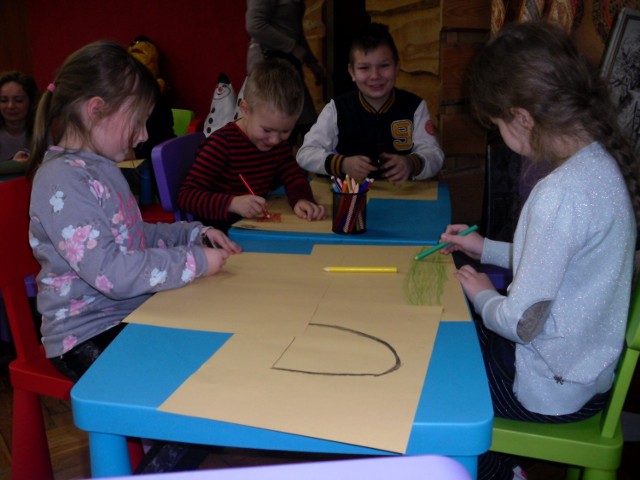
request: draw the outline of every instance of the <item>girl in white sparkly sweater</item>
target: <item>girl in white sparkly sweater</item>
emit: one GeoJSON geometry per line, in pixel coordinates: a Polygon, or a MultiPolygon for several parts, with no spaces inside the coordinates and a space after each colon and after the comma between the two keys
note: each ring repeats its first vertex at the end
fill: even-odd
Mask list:
{"type": "MultiPolygon", "coordinates": [[[[475,60],[470,79],[471,102],[479,118],[498,127],[506,144],[514,151],[534,159],[552,159],[557,167],[534,187],[522,210],[512,244],[493,241],[475,233],[465,236],[455,235],[467,225],[450,225],[440,239],[451,243],[442,252],[460,251],[485,263],[513,268],[514,278],[505,297],[497,292],[487,277],[466,264],[456,274],[481,320],[477,322],[496,416],[536,422],[554,423],[578,421],[593,415],[604,407],[623,345],[630,294],[636,234],[635,212],[640,211],[632,157],[616,123],[616,117],[605,83],[581,56],[568,36],[555,25],[538,22],[507,26],[493,38],[475,60]]],[[[481,458],[480,478],[499,478],[496,467],[488,470],[481,458]]]]}

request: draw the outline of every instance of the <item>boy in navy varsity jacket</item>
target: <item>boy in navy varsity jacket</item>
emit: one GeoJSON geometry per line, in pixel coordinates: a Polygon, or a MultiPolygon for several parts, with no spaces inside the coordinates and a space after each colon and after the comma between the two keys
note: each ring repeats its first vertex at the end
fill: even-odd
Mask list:
{"type": "Polygon", "coordinates": [[[410,179],[419,180],[430,178],[437,174],[442,166],[444,155],[438,144],[426,102],[412,93],[394,87],[399,68],[399,57],[394,41],[385,25],[373,23],[363,35],[354,41],[351,47],[348,71],[359,89],[331,100],[321,112],[316,123],[307,134],[296,158],[300,166],[308,171],[335,176],[343,177],[347,174],[360,182],[367,177],[383,178],[393,183],[402,183],[410,179]]]}
{"type": "Polygon", "coordinates": [[[240,108],[242,116],[239,120],[229,123],[209,136],[199,148],[196,159],[178,192],[178,203],[181,208],[194,214],[201,221],[226,232],[232,224],[242,218],[252,218],[264,215],[266,204],[266,196],[270,191],[283,185],[291,206],[298,217],[312,221],[325,218],[325,208],[315,203],[306,175],[294,159],[291,146],[288,140],[302,109],[303,101],[302,79],[296,70],[283,59],[269,59],[261,62],[254,67],[248,78],[240,108]],[[251,194],[243,181],[251,187],[251,194]]]}

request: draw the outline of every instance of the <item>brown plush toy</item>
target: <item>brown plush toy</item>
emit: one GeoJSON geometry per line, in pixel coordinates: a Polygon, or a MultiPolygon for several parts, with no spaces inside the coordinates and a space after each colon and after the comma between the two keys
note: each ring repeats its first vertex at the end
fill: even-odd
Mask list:
{"type": "Polygon", "coordinates": [[[133,55],[136,59],[146,66],[153,74],[157,81],[161,92],[164,93],[166,86],[165,80],[159,77],[159,50],[152,40],[145,36],[139,35],[131,43],[128,49],[129,53],[133,55]]]}

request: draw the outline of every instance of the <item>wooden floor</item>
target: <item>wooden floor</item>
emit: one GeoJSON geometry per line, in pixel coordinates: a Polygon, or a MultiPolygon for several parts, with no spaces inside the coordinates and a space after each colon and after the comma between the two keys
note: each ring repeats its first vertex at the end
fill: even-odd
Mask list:
{"type": "MultiPolygon", "coordinates": [[[[69,402],[47,398],[42,401],[51,453],[56,480],[65,480],[90,478],[90,471],[87,435],[74,427],[69,402]]],[[[8,378],[6,365],[11,358],[12,352],[9,344],[0,341],[0,480],[8,480],[10,476],[10,463],[12,416],[12,393],[8,378]]],[[[253,465],[263,463],[280,463],[288,460],[281,458],[259,458],[255,455],[245,455],[227,452],[223,454],[211,454],[203,464],[201,468],[220,468],[253,465]]],[[[528,475],[529,480],[559,480],[564,478],[565,469],[560,465],[543,462],[533,462],[527,459],[521,459],[521,463],[528,475]]],[[[640,469],[635,462],[640,458],[640,442],[627,442],[625,446],[622,463],[618,476],[619,480],[637,480],[640,469]]],[[[626,409],[640,413],[640,396],[632,398],[626,409]]]]}

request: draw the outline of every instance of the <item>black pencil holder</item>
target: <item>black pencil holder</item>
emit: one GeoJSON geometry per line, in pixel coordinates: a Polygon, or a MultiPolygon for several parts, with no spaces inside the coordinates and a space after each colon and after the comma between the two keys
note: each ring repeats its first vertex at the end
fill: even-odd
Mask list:
{"type": "Polygon", "coordinates": [[[334,192],[333,193],[332,218],[332,232],[340,234],[359,234],[366,231],[366,220],[367,192],[355,193],[334,192]]]}

